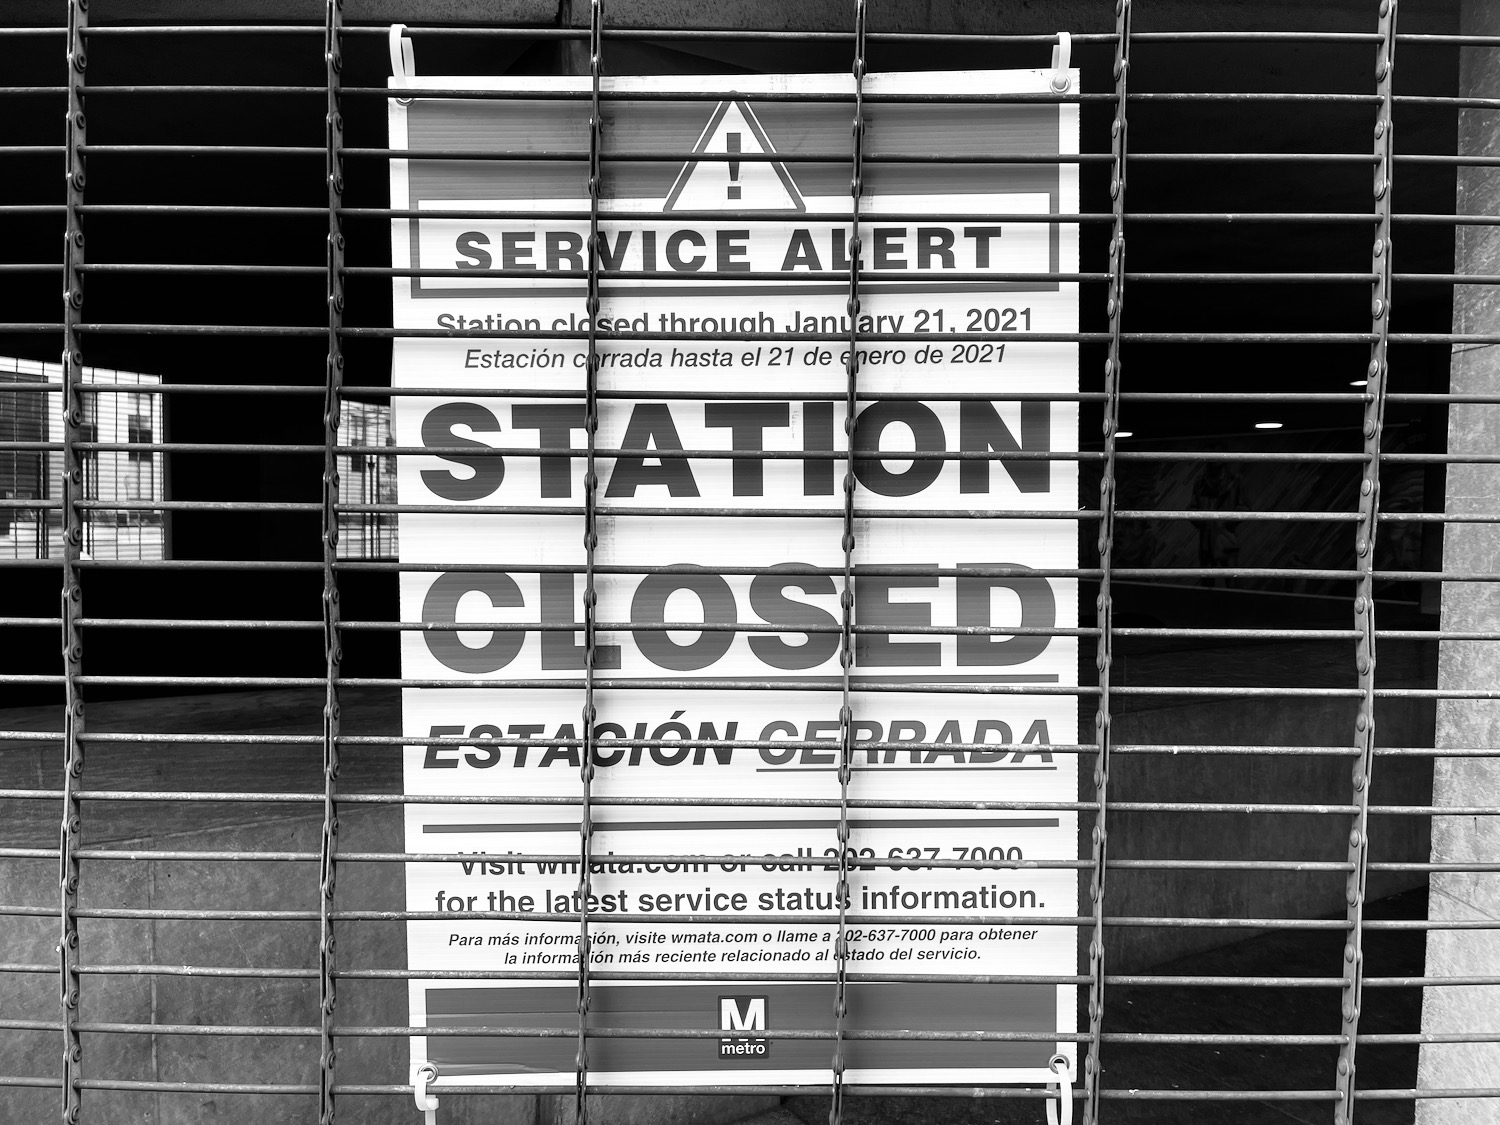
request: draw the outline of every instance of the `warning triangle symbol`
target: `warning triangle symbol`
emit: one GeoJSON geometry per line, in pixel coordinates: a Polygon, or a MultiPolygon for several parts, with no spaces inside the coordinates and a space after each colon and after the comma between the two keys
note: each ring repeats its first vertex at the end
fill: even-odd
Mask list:
{"type": "MultiPolygon", "coordinates": [[[[709,161],[689,160],[683,165],[665,201],[664,210],[719,210],[806,211],[806,205],[796,184],[782,161],[736,161],[709,161]]],[[[756,116],[744,101],[719,102],[692,152],[731,155],[772,153],[776,152],[756,116]]]]}

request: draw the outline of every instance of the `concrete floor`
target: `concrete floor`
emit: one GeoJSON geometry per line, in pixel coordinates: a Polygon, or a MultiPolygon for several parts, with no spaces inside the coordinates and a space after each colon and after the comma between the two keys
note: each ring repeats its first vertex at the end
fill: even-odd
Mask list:
{"type": "MultiPolygon", "coordinates": [[[[1331,1035],[1340,1031],[1338,988],[1292,986],[1245,988],[1121,985],[1107,990],[1105,1031],[1115,1033],[1170,1033],[1331,1035]]],[[[1273,1047],[1145,1046],[1107,1045],[1102,1052],[1108,1089],[1331,1091],[1338,1051],[1334,1046],[1273,1047]]],[[[1279,931],[1166,963],[1151,971],[1161,975],[1327,977],[1329,966],[1338,964],[1343,934],[1331,931],[1279,931]]],[[[845,1100],[844,1125],[1007,1125],[1045,1121],[1044,1108],[1036,1099],[892,1098],[861,1096],[845,1100]]],[[[1217,1125],[1326,1125],[1333,1113],[1328,1101],[1252,1100],[1222,1103],[1111,1100],[1105,1104],[1105,1122],[1196,1125],[1209,1118],[1217,1125]]],[[[1421,1025],[1420,988],[1366,988],[1360,1034],[1415,1033],[1421,1025]]],[[[1368,976],[1421,976],[1425,934],[1415,931],[1372,931],[1364,939],[1368,976]]],[[[1416,1045],[1360,1046],[1356,1057],[1360,1088],[1399,1089],[1415,1086],[1418,1054],[1416,1045]]],[[[826,1125],[828,1097],[799,1097],[746,1125],[826,1125]]],[[[1425,919],[1426,892],[1417,890],[1385,898],[1367,907],[1368,918],[1425,919]]],[[[1402,1125],[1413,1120],[1412,1101],[1361,1101],[1354,1118],[1361,1125],[1402,1125]]]]}
{"type": "MultiPolygon", "coordinates": [[[[305,690],[94,704],[89,730],[258,733],[269,740],[248,745],[94,744],[86,771],[90,789],[320,792],[322,748],[280,739],[317,732],[322,693],[305,690]]],[[[1113,986],[1107,994],[1107,1032],[1336,1035],[1340,995],[1338,987],[1220,988],[1113,986]]],[[[85,844],[315,851],[317,807],[93,801],[85,808],[85,844]]],[[[1110,1089],[1331,1090],[1338,1056],[1334,1046],[1211,1047],[1110,1044],[1103,1054],[1110,1089]]],[[[306,908],[316,889],[309,865],[278,863],[86,864],[85,897],[99,905],[175,905],[306,908]]],[[[1115,936],[1133,938],[1129,959],[1112,946],[1111,970],[1162,974],[1326,977],[1340,970],[1343,936],[1337,931],[1279,931],[1185,956],[1172,930],[1122,930],[1115,936]]],[[[316,937],[306,924],[218,927],[167,922],[91,929],[84,942],[101,961],[308,965],[316,937]]],[[[316,996],[305,980],[232,993],[162,977],[145,993],[144,981],[93,977],[98,1017],[174,1023],[222,1022],[226,1003],[245,1023],[301,1024],[316,996]]],[[[115,1076],[307,1081],[316,1065],[294,1039],[258,1044],[144,1036],[152,1058],[113,1057],[114,1044],[90,1044],[93,1072],[115,1076]]],[[[856,1096],[846,1102],[847,1124],[1042,1122],[1043,1107],[1036,1098],[912,1099],[856,1096]]],[[[1236,855],[1272,848],[1304,857],[1322,855],[1322,841],[1302,841],[1277,819],[1219,820],[1204,832],[1147,854],[1236,855]]],[[[747,1100],[629,1098],[602,1115],[613,1125],[695,1125],[731,1121],[767,1106],[747,1100]]],[[[570,1098],[473,1098],[446,1102],[443,1125],[564,1125],[570,1098]]],[[[1122,715],[1121,725],[1155,723],[1184,741],[1219,739],[1246,719],[1219,703],[1122,715]]],[[[1347,786],[1346,766],[1335,761],[1339,778],[1281,770],[1213,780],[1248,797],[1303,800],[1347,786]]],[[[0,787],[50,789],[60,782],[57,744],[12,740],[0,747],[0,787]]],[[[56,847],[57,801],[13,800],[0,803],[0,842],[13,847],[56,847]]],[[[1248,1100],[1211,1106],[1215,1123],[1328,1122],[1327,1100],[1248,1100]]],[[[398,867],[346,862],[339,883],[341,900],[376,909],[400,909],[398,867]]],[[[1417,989],[1371,988],[1365,994],[1363,1033],[1417,1032],[1422,997],[1417,989]]],[[[399,791],[398,747],[361,747],[347,755],[341,791],[375,793],[399,791]]],[[[352,1022],[401,1023],[405,1003],[400,982],[347,982],[340,1004],[352,1022]]],[[[1422,974],[1423,933],[1369,933],[1366,972],[1373,977],[1422,974]]],[[[1398,1089],[1416,1085],[1416,1047],[1362,1046],[1359,1052],[1361,1086],[1398,1089]]],[[[400,833],[396,808],[349,809],[341,816],[341,848],[385,851],[400,833]]],[[[345,1081],[386,1081],[406,1067],[396,1040],[347,1043],[340,1062],[345,1081]]],[[[0,983],[0,1007],[27,1019],[56,1019],[55,982],[8,973],[0,983]]],[[[56,860],[11,861],[4,901],[42,906],[56,903],[56,860]]],[[[367,689],[345,693],[345,732],[370,735],[399,729],[393,695],[367,689]]],[[[395,967],[406,963],[400,926],[382,936],[357,927],[339,938],[346,964],[395,967]]],[[[27,1033],[0,1051],[0,1074],[52,1074],[56,1049],[52,1034],[27,1033]]],[[[176,1125],[203,1120],[213,1102],[205,1098],[132,1096],[136,1123],[176,1125]]],[[[1112,1100],[1106,1121],[1197,1122],[1206,1112],[1202,1103],[1112,1100]]],[[[57,937],[53,920],[11,918],[8,960],[47,962],[57,937]]],[[[212,1109],[221,1121],[302,1121],[305,1099],[267,1098],[262,1111],[225,1103],[212,1109]]],[[[0,1096],[0,1121],[40,1120],[56,1103],[53,1090],[11,1090],[0,1096]]],[[[821,1125],[828,1117],[826,1095],[790,1098],[760,1125],[821,1125]]],[[[379,1099],[343,1099],[340,1116],[363,1122],[411,1120],[411,1104],[379,1099]]],[[[1160,776],[1124,758],[1120,777],[1157,796],[1196,783],[1174,758],[1175,777],[1160,776]]],[[[1132,676],[1180,683],[1191,670],[1188,657],[1164,654],[1135,663],[1132,676]]],[[[1426,891],[1407,891],[1373,903],[1369,917],[1425,918],[1426,891]]],[[[56,708],[28,708],[0,713],[0,730],[55,731],[56,708]]],[[[1376,1101],[1359,1105],[1359,1125],[1412,1121],[1410,1102],[1376,1101]]],[[[1335,682],[1337,669],[1278,650],[1275,661],[1306,682],[1335,682]]],[[[1141,904],[1122,913],[1163,913],[1163,891],[1121,880],[1111,890],[1141,904]]],[[[1382,850],[1382,857],[1426,857],[1425,839],[1382,850]]],[[[1278,904],[1302,917],[1331,910],[1308,899],[1278,904]]],[[[1220,904],[1209,916],[1265,916],[1271,912],[1220,904]]],[[[1331,740],[1346,733],[1338,715],[1316,716],[1331,740]]],[[[1389,769],[1384,783],[1409,794],[1419,788],[1389,769]]],[[[1211,880],[1212,889],[1245,887],[1237,877],[1211,880]]],[[[1269,743],[1294,736],[1279,729],[1258,732],[1269,743]]]]}

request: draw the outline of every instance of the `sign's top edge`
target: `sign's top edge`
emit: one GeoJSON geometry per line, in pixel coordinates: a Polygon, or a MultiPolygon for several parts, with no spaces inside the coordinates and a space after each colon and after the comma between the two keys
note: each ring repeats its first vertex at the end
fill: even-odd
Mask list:
{"type": "MultiPolygon", "coordinates": [[[[638,75],[601,77],[601,91],[613,94],[643,92],[719,93],[727,97],[772,93],[839,94],[852,93],[853,77],[846,73],[818,74],[638,75]]],[[[931,94],[961,90],[968,93],[1020,93],[1055,92],[1049,84],[1058,72],[1048,67],[1022,70],[987,70],[872,73],[865,76],[863,91],[868,94],[931,94]]],[[[593,89],[590,76],[422,76],[389,79],[390,87],[419,94],[424,90],[469,89],[513,94],[574,92],[585,93],[593,89]]],[[[1075,68],[1068,71],[1076,90],[1080,72],[1075,68]]]]}

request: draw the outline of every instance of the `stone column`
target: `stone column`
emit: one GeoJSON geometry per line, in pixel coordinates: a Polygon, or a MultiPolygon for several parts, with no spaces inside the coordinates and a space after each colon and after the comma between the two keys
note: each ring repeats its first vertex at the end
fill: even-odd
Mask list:
{"type": "MultiPolygon", "coordinates": [[[[1500,976],[1500,873],[1450,872],[1431,876],[1429,917],[1433,920],[1487,920],[1491,928],[1428,932],[1426,976],[1500,976]]],[[[1422,1029],[1426,1033],[1500,1033],[1500,987],[1453,986],[1424,989],[1422,1029]]],[[[1418,1084],[1426,1090],[1500,1086],[1500,1043],[1425,1045],[1421,1049],[1418,1084]]],[[[1433,806],[1500,806],[1500,757],[1438,757],[1435,762],[1433,806]]],[[[1477,863],[1500,861],[1500,817],[1448,816],[1433,819],[1431,857],[1434,862],[1477,863]]],[[[1447,700],[1437,703],[1436,747],[1500,748],[1500,701],[1447,700]]],[[[1500,684],[1500,642],[1443,641],[1437,682],[1442,689],[1493,689],[1500,684]]],[[[1444,631],[1500,631],[1500,583],[1447,583],[1442,591],[1441,622],[1444,631]]],[[[1447,572],[1494,572],[1500,569],[1500,524],[1451,524],[1444,527],[1442,563],[1447,572]]],[[[1500,511],[1500,465],[1450,465],[1447,470],[1445,511],[1451,516],[1500,511]]],[[[1493,454],[1500,449],[1500,406],[1456,404],[1449,407],[1448,449],[1451,454],[1493,454]]],[[[1453,393],[1500,394],[1500,346],[1455,345],[1450,383],[1453,393]]],[[[1500,286],[1458,286],[1452,324],[1456,333],[1500,332],[1500,286]]],[[[1455,272],[1500,275],[1500,226],[1460,226],[1457,232],[1455,272]]],[[[1500,1098],[1418,1101],[1416,1119],[1419,1124],[1500,1123],[1500,1098]]],[[[1458,172],[1458,214],[1500,216],[1500,168],[1463,168],[1458,172]]],[[[1500,48],[1463,48],[1460,87],[1464,97],[1500,97],[1500,48]]],[[[1500,156],[1500,112],[1474,109],[1460,111],[1458,152],[1470,156],[1500,156]]],[[[1500,35],[1500,7],[1491,0],[1463,0],[1462,33],[1500,35]]]]}

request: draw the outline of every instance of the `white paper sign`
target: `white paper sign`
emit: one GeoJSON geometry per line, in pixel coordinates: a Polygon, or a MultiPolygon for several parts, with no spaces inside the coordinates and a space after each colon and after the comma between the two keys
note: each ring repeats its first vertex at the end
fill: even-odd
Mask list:
{"type": "MultiPolygon", "coordinates": [[[[395,341],[393,415],[397,446],[435,450],[399,460],[400,555],[402,619],[430,625],[402,635],[404,733],[473,744],[410,744],[404,754],[408,794],[535,799],[540,803],[409,803],[405,849],[465,858],[407,864],[409,923],[411,969],[494,971],[502,977],[411,981],[411,1023],[429,1027],[577,1028],[578,910],[589,912],[592,1027],[720,1031],[695,1038],[591,1039],[589,1080],[613,1085],[828,1084],[832,1043],[775,1038],[776,1030],[832,1029],[837,925],[844,476],[854,470],[851,858],[846,907],[848,1029],[1007,1030],[1047,1036],[1075,1030],[1075,986],[1004,981],[1004,976],[1073,975],[1077,931],[1045,920],[1077,913],[1077,872],[1026,863],[1077,858],[1077,814],[1050,806],[1077,800],[1077,756],[1050,747],[1077,742],[1077,638],[1036,631],[1077,627],[1076,582],[1047,573],[1077,566],[1077,461],[1078,420],[1077,377],[1077,344],[1036,338],[1078,331],[1075,228],[1030,218],[1077,212],[1077,128],[1077,106],[1045,102],[948,104],[930,94],[1048,91],[1051,71],[871,75],[859,228],[850,221],[848,76],[605,79],[599,264],[595,707],[592,732],[583,728],[588,80],[427,78],[391,110],[391,144],[414,155],[392,163],[392,207],[423,213],[393,222],[395,278],[395,326],[450,333],[395,341]],[[580,765],[591,744],[594,775],[594,805],[589,900],[580,902],[580,765]],[[850,329],[855,333],[859,401],[852,462],[846,431],[850,329]],[[860,302],[851,325],[844,271],[858,235],[860,302]],[[493,99],[421,98],[422,86],[493,89],[493,99]],[[419,158],[423,149],[491,153],[495,159],[419,158]],[[1038,153],[1038,163],[983,162],[979,156],[1038,153]],[[694,154],[678,164],[631,155],[674,150],[694,154]],[[936,976],[928,981],[860,981],[859,974],[936,976]],[[683,92],[681,102],[630,98],[642,90],[683,92]]],[[[1042,1039],[991,1043],[859,1039],[845,1044],[849,1082],[1048,1082],[1047,1060],[1074,1045],[1042,1039]]],[[[441,1084],[572,1087],[574,1039],[473,1034],[414,1038],[412,1062],[436,1061],[441,1084]]]]}

